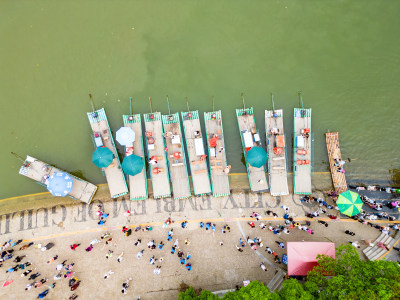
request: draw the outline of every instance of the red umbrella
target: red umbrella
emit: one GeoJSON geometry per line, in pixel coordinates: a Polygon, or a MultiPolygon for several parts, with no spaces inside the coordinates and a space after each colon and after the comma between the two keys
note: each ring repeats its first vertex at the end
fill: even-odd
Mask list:
{"type": "Polygon", "coordinates": [[[155,168],[151,171],[155,174],[157,174],[161,172],[159,168],[157,167],[155,168]]]}
{"type": "Polygon", "coordinates": [[[181,158],[181,153],[177,151],[178,152],[174,152],[173,155],[175,159],[177,159],[181,158]]]}

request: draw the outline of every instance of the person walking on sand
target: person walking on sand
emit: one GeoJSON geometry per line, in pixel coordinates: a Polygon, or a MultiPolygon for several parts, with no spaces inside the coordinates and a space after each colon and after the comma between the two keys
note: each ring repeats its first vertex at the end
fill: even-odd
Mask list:
{"type": "Polygon", "coordinates": [[[81,245],[79,244],[73,243],[75,244],[70,245],[70,249],[73,250],[74,250],[79,246],[81,245]]]}
{"type": "Polygon", "coordinates": [[[107,279],[113,274],[115,273],[111,270],[109,270],[106,274],[105,272],[104,279],[107,279]]]}
{"type": "Polygon", "coordinates": [[[106,255],[106,259],[111,258],[113,254],[113,251],[111,250],[110,249],[106,255]]]}
{"type": "Polygon", "coordinates": [[[137,259],[141,259],[143,255],[143,252],[146,250],[143,249],[137,253],[137,259]]]}
{"type": "Polygon", "coordinates": [[[121,262],[123,258],[124,252],[122,252],[117,258],[118,263],[120,263],[121,262]]]}
{"type": "Polygon", "coordinates": [[[268,271],[268,270],[265,265],[263,261],[260,265],[261,269],[264,271],[268,271]]]}
{"type": "Polygon", "coordinates": [[[48,261],[46,262],[49,264],[50,264],[55,261],[58,257],[58,255],[57,255],[53,257],[48,261]]]}

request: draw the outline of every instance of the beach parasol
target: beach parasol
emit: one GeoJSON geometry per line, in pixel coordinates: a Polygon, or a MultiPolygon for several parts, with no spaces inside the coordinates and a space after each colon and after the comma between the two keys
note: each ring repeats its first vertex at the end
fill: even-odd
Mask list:
{"type": "Polygon", "coordinates": [[[94,152],[92,156],[92,161],[97,167],[101,168],[105,168],[109,166],[112,163],[113,159],[113,154],[110,149],[109,149],[105,147],[98,147],[94,152]]]}
{"type": "Polygon", "coordinates": [[[247,153],[247,160],[250,165],[254,167],[259,168],[265,165],[266,164],[268,155],[267,154],[263,148],[255,146],[256,147],[252,147],[247,153]]]}
{"type": "Polygon", "coordinates": [[[46,183],[47,184],[47,188],[53,196],[62,197],[66,196],[67,194],[71,192],[73,185],[73,180],[70,175],[64,172],[54,172],[48,179],[46,183]]]}
{"type": "Polygon", "coordinates": [[[138,156],[133,154],[128,156],[124,159],[122,164],[122,168],[125,173],[129,175],[134,176],[138,174],[142,171],[144,165],[143,160],[142,158],[138,156]]]}
{"type": "Polygon", "coordinates": [[[336,203],[341,213],[351,217],[355,215],[360,213],[362,209],[363,203],[359,195],[357,193],[348,190],[348,191],[344,192],[340,194],[336,203]]]}
{"type": "Polygon", "coordinates": [[[125,146],[132,147],[135,140],[135,132],[129,127],[121,127],[116,133],[116,139],[120,145],[125,146]]]}

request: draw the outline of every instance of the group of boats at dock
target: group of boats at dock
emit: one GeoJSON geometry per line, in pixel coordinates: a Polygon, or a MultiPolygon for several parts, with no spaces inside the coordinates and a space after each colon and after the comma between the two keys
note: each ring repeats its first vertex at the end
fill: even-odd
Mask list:
{"type": "MultiPolygon", "coordinates": [[[[91,136],[95,150],[91,160],[100,168],[106,177],[111,197],[116,198],[130,193],[130,200],[148,199],[147,172],[151,178],[153,198],[173,197],[179,199],[192,197],[190,176],[194,195],[226,196],[230,194],[229,176],[230,166],[227,162],[221,111],[215,110],[213,100],[213,111],[204,113],[205,133],[203,134],[199,112],[195,110],[190,110],[186,99],[188,111],[177,113],[171,113],[167,96],[169,115],[163,115],[159,112],[153,112],[151,98],[149,98],[151,112],[143,115],[144,127],[143,133],[141,114],[132,114],[132,99],[130,114],[122,116],[123,126],[116,133],[116,141],[125,149],[122,165],[104,108],[95,110],[92,100],[92,112],[87,113],[92,132],[91,136]]],[[[253,193],[269,192],[274,196],[289,195],[288,180],[286,141],[283,123],[283,110],[275,109],[272,95],[272,110],[265,110],[266,152],[262,144],[260,134],[256,126],[253,108],[246,108],[242,94],[243,108],[235,110],[241,139],[250,188],[253,193]],[[267,179],[266,168],[267,164],[269,170],[267,179]]],[[[20,169],[19,173],[30,178],[47,187],[54,196],[66,196],[89,203],[97,190],[97,186],[27,155],[20,169]]],[[[304,109],[300,92],[301,108],[294,108],[293,147],[293,189],[295,194],[311,194],[312,154],[311,109],[304,109]]],[[[327,154],[338,156],[338,152],[331,144],[327,154]]],[[[343,186],[343,178],[337,179],[340,174],[335,174],[335,180],[343,186]]],[[[338,161],[330,156],[330,162],[338,161]]]]}

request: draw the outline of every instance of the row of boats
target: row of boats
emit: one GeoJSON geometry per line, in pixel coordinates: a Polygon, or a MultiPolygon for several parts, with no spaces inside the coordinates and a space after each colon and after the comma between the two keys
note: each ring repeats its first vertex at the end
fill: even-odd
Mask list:
{"type": "MultiPolygon", "coordinates": [[[[121,139],[122,130],[132,139],[124,144],[124,158],[121,164],[111,129],[104,108],[96,110],[92,102],[93,111],[86,113],[93,133],[92,138],[95,149],[92,159],[105,175],[112,199],[130,193],[130,200],[148,199],[147,170],[151,180],[154,199],[174,196],[175,200],[191,197],[190,173],[194,196],[206,195],[225,196],[230,194],[229,177],[230,166],[227,162],[221,111],[215,110],[204,113],[205,135],[202,130],[198,111],[189,109],[185,112],[171,113],[167,96],[169,115],[163,115],[159,112],[153,112],[150,98],[150,113],[143,115],[144,132],[142,128],[142,115],[132,113],[132,101],[130,115],[122,115],[123,127],[116,133],[116,140],[121,139]]],[[[261,142],[260,134],[256,126],[253,108],[246,108],[242,94],[243,108],[236,110],[236,114],[251,192],[260,193],[270,191],[273,196],[289,195],[286,144],[283,122],[283,111],[275,108],[272,98],[273,110],[265,110],[266,152],[261,142]],[[266,165],[268,165],[269,184],[266,175],[266,165]]],[[[56,196],[67,196],[89,203],[97,190],[96,186],[28,155],[18,172],[44,185],[56,196]],[[67,187],[67,181],[72,183],[67,187]]],[[[311,194],[312,151],[311,110],[303,107],[300,92],[301,108],[294,108],[293,149],[293,185],[295,194],[311,194]]]]}

